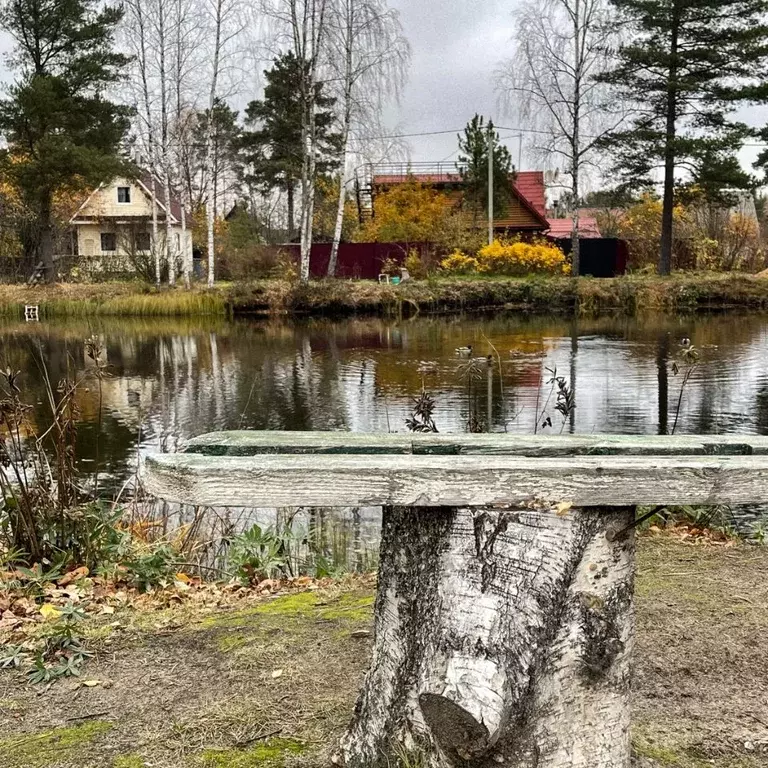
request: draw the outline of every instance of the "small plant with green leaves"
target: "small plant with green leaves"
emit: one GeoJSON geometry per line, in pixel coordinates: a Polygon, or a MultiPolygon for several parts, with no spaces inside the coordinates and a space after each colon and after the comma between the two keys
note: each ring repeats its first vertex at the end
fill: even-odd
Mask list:
{"type": "Polygon", "coordinates": [[[174,580],[174,576],[178,568],[178,554],[168,543],[160,543],[144,547],[128,555],[121,561],[121,565],[127,572],[131,581],[142,591],[148,591],[157,587],[163,588],[171,584],[174,580]]]}
{"type": "MultiPolygon", "coordinates": [[[[94,654],[85,648],[77,631],[77,625],[85,619],[86,614],[80,607],[68,603],[57,610],[57,615],[43,636],[41,646],[34,649],[31,660],[31,666],[26,670],[29,681],[34,684],[47,683],[63,677],[76,677],[80,675],[82,667],[94,654]]],[[[12,664],[9,655],[3,659],[9,661],[8,666],[22,667],[27,654],[17,648],[12,664]]]]}
{"type": "Polygon", "coordinates": [[[238,577],[249,584],[284,573],[288,566],[291,534],[288,528],[281,534],[269,528],[262,529],[257,523],[232,539],[229,554],[229,561],[238,577]]]}

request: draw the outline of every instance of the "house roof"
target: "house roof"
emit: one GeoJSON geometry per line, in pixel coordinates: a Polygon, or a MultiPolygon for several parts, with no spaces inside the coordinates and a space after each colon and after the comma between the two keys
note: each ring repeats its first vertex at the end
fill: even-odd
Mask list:
{"type": "MultiPolygon", "coordinates": [[[[573,221],[569,218],[558,218],[554,219],[547,219],[551,229],[545,234],[552,238],[568,238],[572,236],[573,228],[573,221]]],[[[600,238],[601,234],[599,228],[596,218],[580,216],[579,223],[579,235],[583,238],[600,238]]]]}
{"type": "MultiPolygon", "coordinates": [[[[519,171],[516,176],[513,188],[514,196],[529,216],[526,224],[521,226],[520,216],[510,216],[495,222],[496,228],[546,230],[548,225],[546,217],[546,201],[544,177],[543,171],[519,171]]],[[[374,174],[372,181],[373,186],[387,186],[406,183],[412,181],[427,185],[450,185],[463,183],[459,173],[448,172],[440,169],[436,172],[414,173],[408,167],[400,173],[390,173],[374,174]]]]}
{"type": "Polygon", "coordinates": [[[515,187],[519,192],[543,218],[546,214],[546,201],[544,175],[543,171],[521,171],[516,174],[515,187]]]}
{"type": "MultiPolygon", "coordinates": [[[[158,203],[163,209],[167,209],[163,185],[160,179],[155,178],[155,195],[158,203]]],[[[177,222],[181,222],[182,211],[182,207],[178,198],[171,197],[170,211],[172,216],[177,222]]],[[[143,172],[137,180],[139,181],[151,198],[152,180],[152,175],[147,172],[143,172]]]]}
{"type": "MultiPolygon", "coordinates": [[[[70,219],[70,224],[86,223],[94,217],[85,216],[81,217],[81,213],[85,210],[96,193],[114,182],[113,180],[108,183],[102,183],[91,192],[70,219]]],[[[147,172],[142,172],[139,177],[133,180],[139,187],[151,202],[152,196],[152,175],[147,172]]],[[[159,211],[162,215],[167,211],[167,207],[162,182],[155,176],[155,197],[159,211]]],[[[182,207],[179,199],[171,197],[170,212],[173,223],[180,224],[182,213],[182,207]]]]}

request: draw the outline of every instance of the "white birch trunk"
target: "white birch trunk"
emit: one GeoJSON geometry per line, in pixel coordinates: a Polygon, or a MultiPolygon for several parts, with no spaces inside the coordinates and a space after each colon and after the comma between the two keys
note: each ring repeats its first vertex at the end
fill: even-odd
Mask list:
{"type": "Polygon", "coordinates": [[[193,267],[191,250],[187,244],[187,230],[185,205],[182,198],[180,207],[181,209],[181,242],[182,260],[184,284],[188,290],[191,286],[191,276],[193,267]]]}
{"type": "Polygon", "coordinates": [[[162,269],[161,260],[161,248],[159,240],[159,229],[157,207],[157,187],[154,162],[151,165],[151,195],[152,199],[151,203],[152,211],[152,251],[154,256],[155,266],[155,275],[156,285],[160,286],[162,269]]]}
{"type": "MultiPolygon", "coordinates": [[[[163,192],[166,203],[165,226],[165,251],[168,262],[168,279],[169,285],[174,286],[176,282],[176,265],[177,257],[173,235],[173,227],[171,215],[171,190],[168,166],[166,163],[164,171],[163,184],[163,192]]],[[[164,164],[167,162],[167,152],[165,152],[166,156],[164,164]]]]}
{"type": "Polygon", "coordinates": [[[206,165],[205,169],[206,187],[206,211],[207,233],[208,268],[207,284],[210,289],[214,286],[215,276],[215,206],[213,156],[214,108],[216,104],[216,98],[220,63],[223,16],[223,0],[216,0],[215,9],[215,36],[208,108],[208,123],[206,129],[206,165]]]}
{"type": "Polygon", "coordinates": [[[341,757],[347,768],[395,764],[396,756],[411,753],[432,768],[503,765],[512,768],[627,768],[630,760],[629,709],[630,658],[633,633],[634,540],[631,534],[611,543],[610,537],[633,521],[633,510],[570,510],[562,515],[553,510],[482,508],[389,508],[385,507],[373,659],[350,726],[342,742],[341,757]]]}
{"type": "Polygon", "coordinates": [[[335,277],[337,268],[339,248],[343,230],[344,217],[346,201],[346,188],[348,181],[349,174],[347,166],[348,155],[349,127],[350,120],[349,115],[346,115],[343,131],[343,149],[341,163],[340,188],[334,234],[327,272],[327,277],[335,277]]]}

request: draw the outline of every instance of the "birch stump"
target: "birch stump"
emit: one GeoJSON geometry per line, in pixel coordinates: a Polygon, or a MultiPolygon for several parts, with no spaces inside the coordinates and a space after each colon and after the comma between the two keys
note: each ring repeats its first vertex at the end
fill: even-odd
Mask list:
{"type": "Polygon", "coordinates": [[[630,764],[629,662],[633,635],[633,602],[634,536],[615,536],[633,521],[634,509],[518,509],[493,507],[479,508],[386,507],[384,512],[373,660],[348,730],[342,742],[340,758],[348,768],[398,765],[406,755],[422,760],[414,764],[437,768],[504,765],[515,768],[621,768],[630,764]]]}

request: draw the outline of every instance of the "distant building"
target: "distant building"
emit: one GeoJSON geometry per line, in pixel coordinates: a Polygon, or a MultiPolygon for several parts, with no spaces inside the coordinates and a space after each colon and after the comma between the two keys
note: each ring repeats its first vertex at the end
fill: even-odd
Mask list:
{"type": "Polygon", "coordinates": [[[90,267],[110,272],[130,271],[136,267],[137,259],[146,259],[152,256],[154,246],[164,249],[166,234],[166,217],[170,218],[172,233],[171,253],[175,253],[180,264],[185,256],[192,260],[192,235],[189,229],[184,232],[181,225],[181,206],[178,200],[173,199],[166,205],[160,181],[155,182],[155,194],[159,243],[152,243],[152,185],[150,175],[137,179],[117,178],[106,184],[102,184],[90,194],[69,222],[75,230],[77,255],[82,259],[90,260],[90,267]]]}

